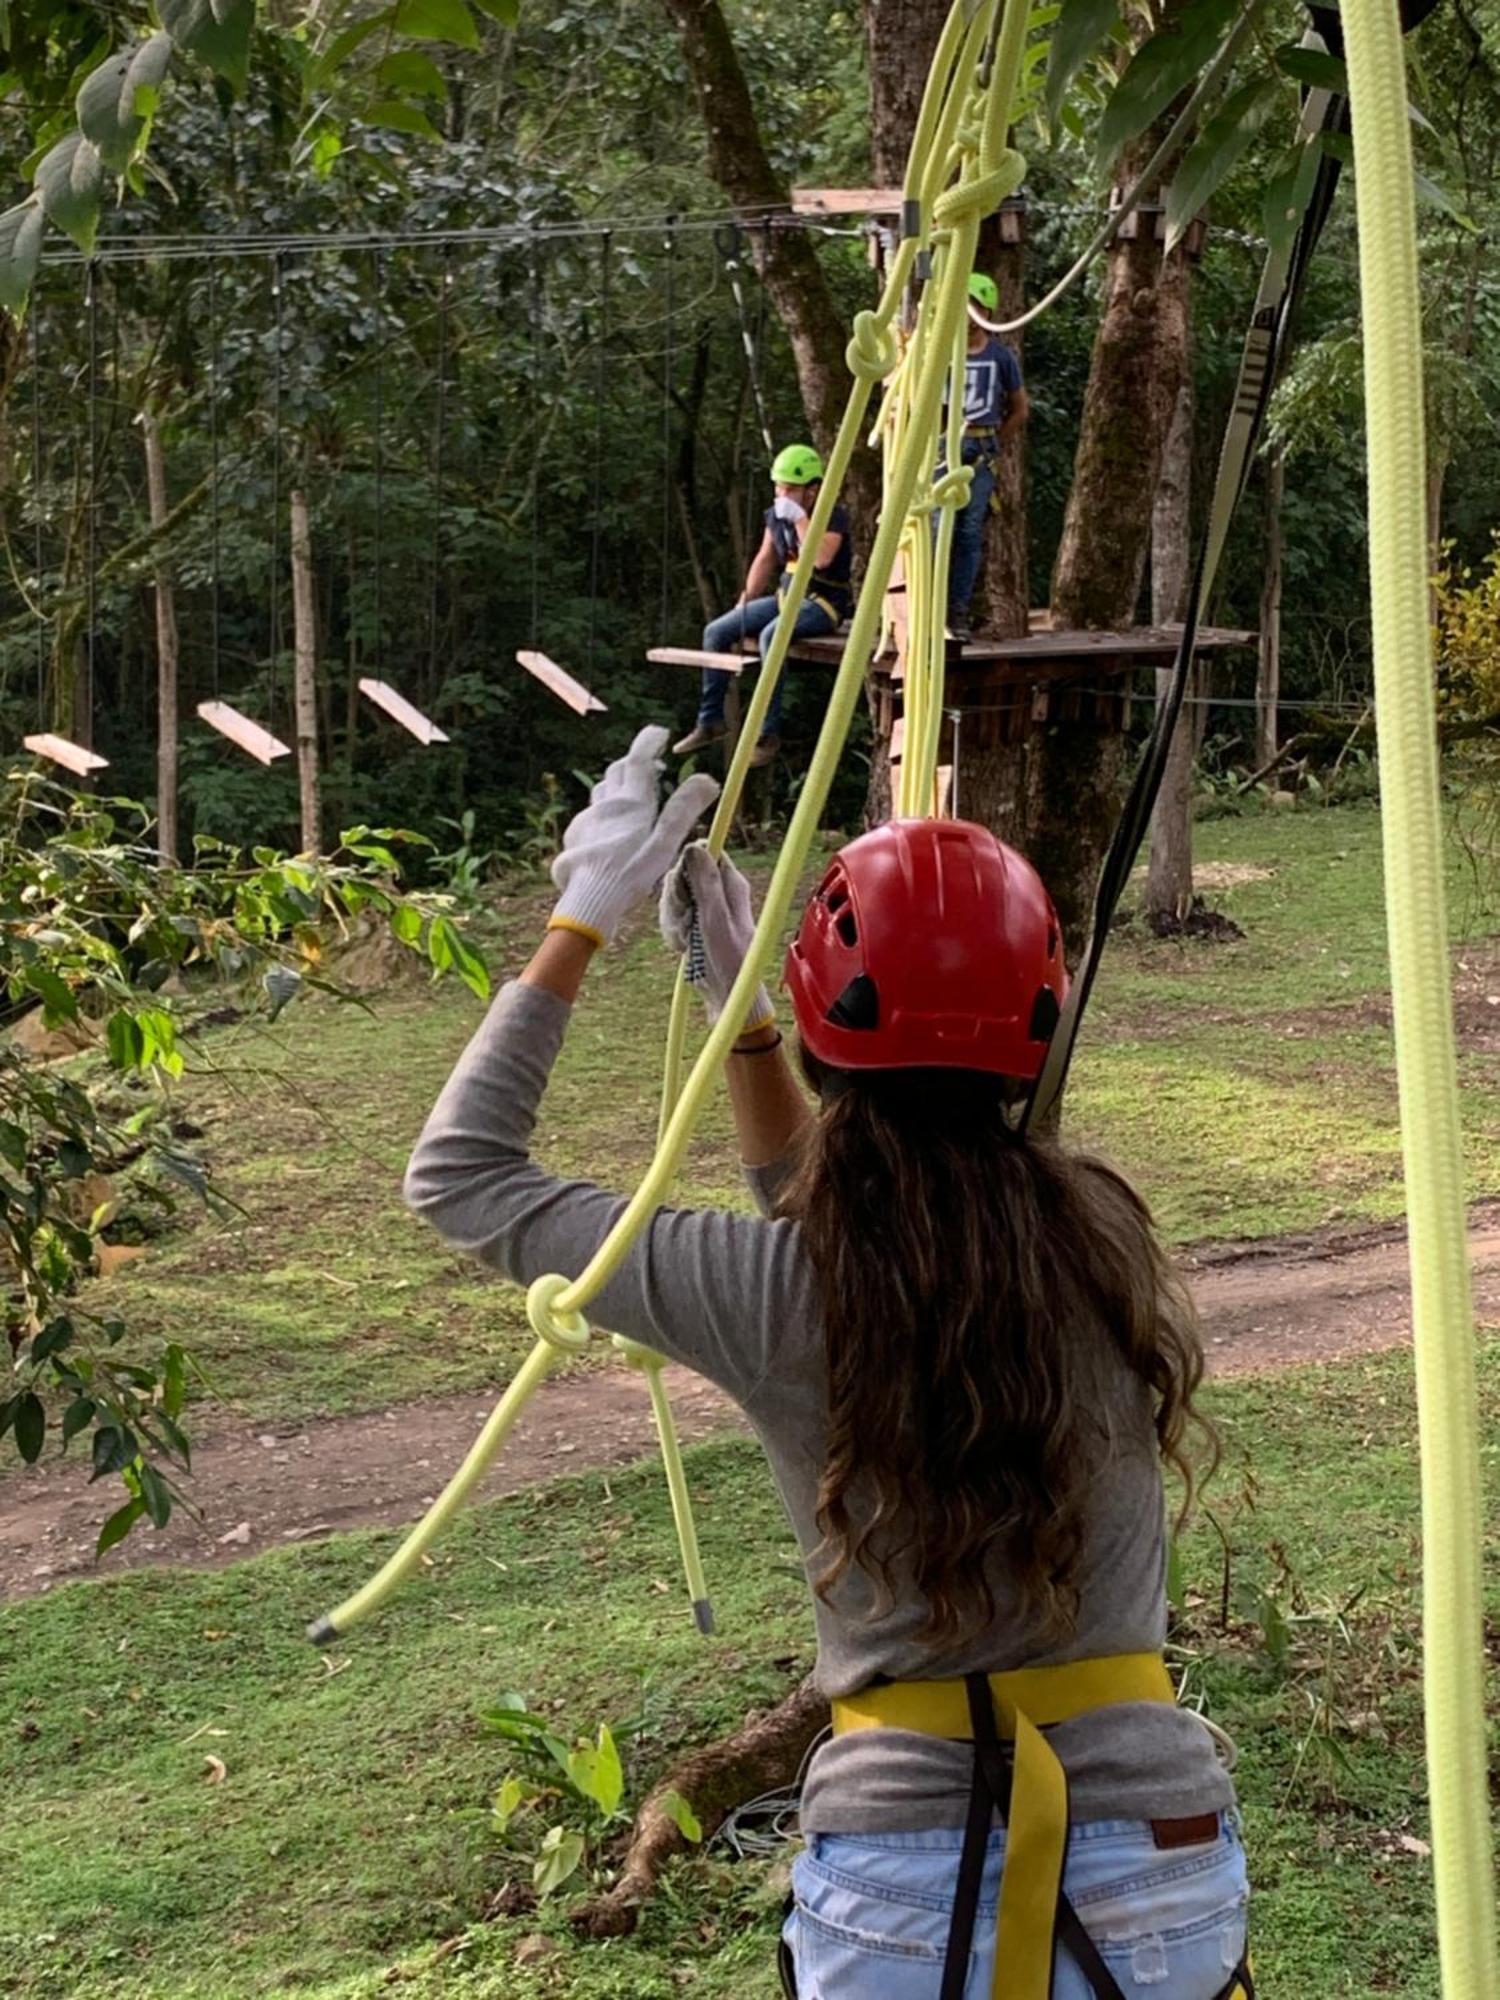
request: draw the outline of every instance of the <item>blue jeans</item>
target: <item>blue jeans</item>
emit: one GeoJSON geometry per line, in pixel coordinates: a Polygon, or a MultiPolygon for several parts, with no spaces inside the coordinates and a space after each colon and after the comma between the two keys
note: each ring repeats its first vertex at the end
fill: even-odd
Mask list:
{"type": "MultiPolygon", "coordinates": [[[[1217,1839],[1196,1847],[1158,1851],[1149,1824],[1130,1821],[1082,1822],[1071,1830],[1064,1880],[1066,1891],[1124,1993],[1145,2000],[1212,2000],[1227,1986],[1245,1951],[1248,1890],[1245,1860],[1234,1816],[1225,1814],[1217,1839]]],[[[962,1839],[961,1828],[904,1834],[814,1835],[793,1867],[795,1904],[784,1933],[794,1956],[799,2000],[938,2000],[962,1839]]],[[[1005,1835],[992,1833],[964,2000],[989,2000],[992,1986],[997,1898],[1005,1835]]],[[[1091,1988],[1066,1951],[1058,1948],[1052,2000],[1091,2000],[1091,1988]]]]}
{"type": "Polygon", "coordinates": [[[968,502],[955,519],[947,595],[947,611],[950,619],[966,616],[981,564],[985,526],[996,481],[995,445],[993,439],[965,439],[961,462],[974,468],[968,502]]]}
{"type": "MultiPolygon", "coordinates": [[[[746,637],[758,637],[761,660],[765,662],[779,622],[780,599],[774,595],[751,600],[714,620],[703,631],[703,650],[735,652],[746,637]]],[[[728,671],[707,668],[704,673],[697,721],[703,727],[723,724],[727,689],[734,676],[728,671]]],[[[819,604],[807,601],[799,613],[793,634],[798,638],[829,635],[837,629],[837,621],[819,604]]],[[[762,737],[778,736],[786,674],[784,670],[763,722],[762,737]]]]}

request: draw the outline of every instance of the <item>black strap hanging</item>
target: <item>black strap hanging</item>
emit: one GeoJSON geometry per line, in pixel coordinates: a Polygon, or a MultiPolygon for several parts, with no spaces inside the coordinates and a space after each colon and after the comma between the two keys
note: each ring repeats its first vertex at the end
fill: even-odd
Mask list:
{"type": "Polygon", "coordinates": [[[438,676],[437,662],[444,492],[446,415],[446,386],[448,343],[448,302],[452,279],[451,263],[445,254],[440,271],[437,322],[437,374],[432,449],[431,453],[433,501],[430,559],[429,610],[429,644],[427,694],[430,701],[437,688],[438,676]]]}
{"type": "Polygon", "coordinates": [[[46,684],[45,517],[44,487],[45,468],[41,414],[42,404],[42,300],[39,273],[32,296],[32,401],[31,414],[33,531],[34,535],[34,576],[37,727],[44,730],[48,719],[45,712],[46,684]]]}
{"type": "Polygon", "coordinates": [[[543,299],[540,239],[534,225],[530,246],[530,270],[533,416],[536,445],[531,471],[530,637],[532,651],[539,650],[540,624],[540,566],[542,457],[544,444],[542,352],[543,336],[543,299]]]}
{"type": "Polygon", "coordinates": [[[272,261],[273,340],[272,398],[272,451],[269,618],[270,650],[270,685],[268,691],[268,706],[273,734],[281,669],[281,508],[283,367],[282,344],[283,322],[283,287],[281,258],[277,253],[272,261]]]}
{"type": "Polygon", "coordinates": [[[208,275],[209,363],[208,405],[210,456],[210,656],[213,697],[217,700],[220,694],[221,643],[221,544],[219,424],[218,410],[220,391],[221,350],[219,330],[216,263],[210,261],[208,275]]]}
{"type": "Polygon", "coordinates": [[[665,244],[665,322],[663,342],[662,467],[659,634],[661,644],[666,644],[670,633],[672,442],[673,327],[675,305],[676,215],[667,218],[665,244]]]}
{"type": "Polygon", "coordinates": [[[610,327],[610,288],[613,232],[606,229],[601,236],[595,396],[595,425],[588,625],[586,656],[591,681],[597,667],[597,616],[601,579],[603,478],[605,454],[608,371],[608,339],[610,327]]]}

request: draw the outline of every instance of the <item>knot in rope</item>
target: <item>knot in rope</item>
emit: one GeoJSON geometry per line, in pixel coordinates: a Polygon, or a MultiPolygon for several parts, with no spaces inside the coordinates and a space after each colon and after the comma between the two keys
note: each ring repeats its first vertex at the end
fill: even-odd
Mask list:
{"type": "Polygon", "coordinates": [[[1020,185],[1025,171],[1024,157],[1012,149],[1007,150],[994,170],[947,189],[933,203],[933,227],[950,227],[967,220],[981,220],[998,209],[1003,200],[1020,185]]]}
{"type": "Polygon", "coordinates": [[[527,1290],[526,1307],[529,1325],[538,1338],[562,1353],[576,1353],[587,1347],[592,1337],[588,1321],[581,1312],[559,1312],[555,1302],[573,1282],[559,1273],[540,1276],[527,1290]]]}
{"type": "Polygon", "coordinates": [[[899,360],[899,349],[895,333],[873,310],[865,309],[856,314],[851,338],[846,348],[846,362],[852,376],[858,381],[879,382],[894,370],[899,360]]]}
{"type": "Polygon", "coordinates": [[[973,465],[960,465],[946,471],[933,482],[926,504],[926,510],[934,511],[946,508],[961,509],[968,503],[974,470],[973,465]]]}

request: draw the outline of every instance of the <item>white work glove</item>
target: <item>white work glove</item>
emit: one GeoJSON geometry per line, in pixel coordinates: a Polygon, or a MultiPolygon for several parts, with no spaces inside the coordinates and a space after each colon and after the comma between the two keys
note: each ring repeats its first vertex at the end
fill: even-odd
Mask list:
{"type": "Polygon", "coordinates": [[[773,512],[777,519],[793,524],[800,524],[807,519],[806,510],[789,496],[778,496],[774,501],[773,512]]]}
{"type": "Polygon", "coordinates": [[[551,872],[560,895],[548,926],[574,930],[602,944],[608,941],[629,909],[652,892],[675,860],[695,824],[718,796],[719,782],[707,774],[691,775],[658,810],[659,779],[670,731],[657,725],[640,730],[626,755],[610,765],[591,795],[591,803],[571,820],[551,872]]]}
{"type": "MultiPolygon", "coordinates": [[[[703,840],[690,843],[663,882],[659,917],[664,940],[675,955],[688,957],[687,980],[701,989],[710,1023],[719,1019],[751,945],[756,924],[748,881],[727,857],[715,860],[703,840]]],[[[740,1032],[745,1034],[769,1025],[774,1018],[774,1006],[764,984],[755,991],[740,1032]]]]}

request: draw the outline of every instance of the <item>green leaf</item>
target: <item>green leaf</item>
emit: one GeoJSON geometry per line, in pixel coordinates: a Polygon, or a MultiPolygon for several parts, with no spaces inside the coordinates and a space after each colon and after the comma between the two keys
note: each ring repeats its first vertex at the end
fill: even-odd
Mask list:
{"type": "Polygon", "coordinates": [[[277,965],[270,968],[264,975],[263,983],[270,1005],[270,1020],[275,1021],[286,1006],[302,989],[303,981],[300,975],[289,967],[277,965]]]}
{"type": "Polygon", "coordinates": [[[343,29],[318,57],[309,74],[309,82],[317,86],[329,81],[348,59],[376,32],[391,25],[393,10],[388,7],[343,29]]]}
{"type": "Polygon", "coordinates": [[[395,27],[398,33],[416,40],[434,40],[465,48],[478,48],[478,33],[465,0],[397,0],[395,27]]]}
{"type": "MultiPolygon", "coordinates": [[[[380,62],[375,73],[379,85],[391,91],[421,97],[445,99],[447,95],[447,84],[437,65],[420,50],[408,49],[395,51],[380,62]]],[[[387,861],[393,870],[396,866],[395,859],[385,850],[361,847],[353,851],[370,854],[387,861]]]]}
{"type": "Polygon", "coordinates": [[[117,1424],[105,1424],[96,1429],[93,1440],[91,1480],[122,1470],[138,1456],[138,1446],[132,1433],[117,1424]]]}
{"type": "Polygon", "coordinates": [[[1166,23],[1136,52],[1106,104],[1098,129],[1097,156],[1101,169],[1109,166],[1122,148],[1152,125],[1183,89],[1193,83],[1212,57],[1238,7],[1238,0],[1197,0],[1189,10],[1166,23]]]}
{"type": "Polygon", "coordinates": [[[1233,91],[1215,116],[1204,127],[1183,160],[1166,194],[1167,250],[1172,249],[1262,129],[1281,101],[1281,93],[1274,79],[1262,78],[1233,91]]]}
{"type": "Polygon", "coordinates": [[[137,1476],[140,1486],[140,1494],[154,1526],[159,1530],[166,1526],[173,1509],[172,1494],[165,1481],[149,1463],[143,1460],[137,1468],[137,1476]]]}
{"type": "Polygon", "coordinates": [[[533,1870],[533,1882],[538,1896],[545,1898],[564,1884],[577,1870],[583,1860],[584,1842],[578,1834],[559,1826],[553,1826],[544,1837],[533,1870]]]}
{"type": "Polygon", "coordinates": [[[401,944],[416,947],[421,935],[422,920],[420,912],[408,903],[397,906],[391,913],[390,921],[392,931],[401,944]]]}
{"type": "Polygon", "coordinates": [[[24,313],[36,271],[36,260],[42,256],[42,233],[46,227],[40,202],[31,200],[0,215],[0,306],[19,320],[24,313]]]}
{"type": "Polygon", "coordinates": [[[311,163],[314,176],[326,180],[344,149],[342,140],[338,133],[329,127],[325,127],[315,137],[311,151],[311,163]]]}
{"type": "Polygon", "coordinates": [[[612,1818],[619,1805],[624,1791],[623,1771],[616,1744],[607,1726],[601,1724],[596,1744],[580,1743],[571,1752],[568,1759],[567,1775],[575,1789],[595,1806],[604,1819],[612,1818]]]}
{"type": "Polygon", "coordinates": [[[134,47],[107,57],[87,78],[78,93],[75,107],[82,134],[94,145],[105,167],[115,172],[124,172],[145,142],[149,121],[141,103],[141,93],[158,90],[171,61],[172,37],[160,31],[134,47]]]}
{"type": "Polygon", "coordinates": [[[424,112],[417,107],[395,98],[383,98],[372,104],[364,114],[364,122],[372,126],[399,131],[434,140],[440,139],[441,135],[424,112]]]}
{"type": "Polygon", "coordinates": [[[145,1058],[145,1038],[138,1022],[128,1011],[120,1009],[110,1017],[107,1030],[107,1046],[110,1059],[118,1068],[126,1071],[141,1068],[145,1058]]]}
{"type": "Polygon", "coordinates": [[[31,1345],[30,1358],[33,1364],[40,1363],[61,1352],[70,1344],[74,1334],[74,1327],[70,1318],[63,1316],[49,1323],[34,1339],[31,1345]]]}
{"type": "Polygon", "coordinates": [[[1262,229],[1272,255],[1288,254],[1312,195],[1318,173],[1319,151],[1315,144],[1303,143],[1287,156],[1266,182],[1262,205],[1262,229]]]}
{"type": "Polygon", "coordinates": [[[77,1021],[79,1017],[78,1001],[72,990],[60,976],[44,967],[33,965],[26,969],[26,985],[42,999],[45,1025],[52,1026],[62,1020],[77,1021]]]}
{"type": "Polygon", "coordinates": [[[251,36],[255,15],[255,0],[158,0],[158,16],[175,44],[208,65],[215,73],[225,77],[237,91],[245,87],[251,36]]]}
{"type": "Polygon", "coordinates": [[[7,1120],[0,1120],[0,1157],[17,1172],[24,1171],[28,1155],[28,1146],[24,1129],[7,1120]]]}
{"type": "Polygon", "coordinates": [[[170,1343],[164,1351],[161,1396],[161,1407],[167,1418],[174,1421],[179,1416],[184,1405],[186,1390],[187,1363],[185,1350],[177,1343],[170,1343]]]}
{"type": "Polygon", "coordinates": [[[138,1497],[133,1497],[108,1517],[101,1530],[96,1545],[96,1555],[101,1555],[124,1539],[145,1511],[144,1502],[138,1497]]]}
{"type": "Polygon", "coordinates": [[[695,1844],[703,1839],[702,1825],[687,1799],[674,1789],[669,1789],[658,1797],[657,1804],[677,1828],[685,1839],[695,1844]]]}
{"type": "Polygon", "coordinates": [[[93,1420],[96,1410],[95,1402],[89,1397],[79,1397],[72,1400],[64,1412],[61,1425],[61,1437],[64,1447],[93,1420]]]}
{"type": "Polygon", "coordinates": [[[1324,90],[1347,98],[1349,87],[1346,67],[1343,61],[1326,52],[1293,44],[1277,50],[1275,60],[1278,68],[1286,75],[1310,89],[1324,90]]]}
{"type": "Polygon", "coordinates": [[[493,1804],[493,1818],[496,1831],[502,1834],[506,1832],[515,1815],[529,1800],[526,1788],[518,1777],[513,1775],[506,1778],[496,1795],[493,1804]]]}
{"type": "Polygon", "coordinates": [[[1477,227],[1471,217],[1462,210],[1452,194],[1438,181],[1418,170],[1414,170],[1414,188],[1417,201],[1434,208],[1458,221],[1471,230],[1477,227]]]}
{"type": "Polygon", "coordinates": [[[1056,133],[1064,100],[1070,86],[1080,70],[1107,40],[1118,18],[1117,0],[1065,0],[1051,39],[1047,70],[1045,99],[1049,124],[1056,133]]]}
{"type": "Polygon", "coordinates": [[[434,918],[429,932],[428,947],[430,960],[439,973],[455,968],[459,977],[481,1001],[488,1000],[490,988],[488,972],[484,961],[467,943],[452,921],[446,915],[434,918]]]}
{"type": "Polygon", "coordinates": [[[36,192],[41,195],[45,216],[74,240],[86,257],[91,255],[98,228],[98,212],[104,185],[104,166],[97,149],[81,132],[68,132],[40,162],[36,171],[36,192]]]}
{"type": "Polygon", "coordinates": [[[515,28],[519,18],[519,0],[473,0],[473,4],[483,13],[507,28],[515,28]]]}
{"type": "Polygon", "coordinates": [[[34,1391],[26,1391],[17,1398],[13,1412],[12,1421],[17,1448],[23,1461],[31,1465],[39,1458],[45,1441],[46,1423],[45,1411],[40,1399],[34,1391]]]}

